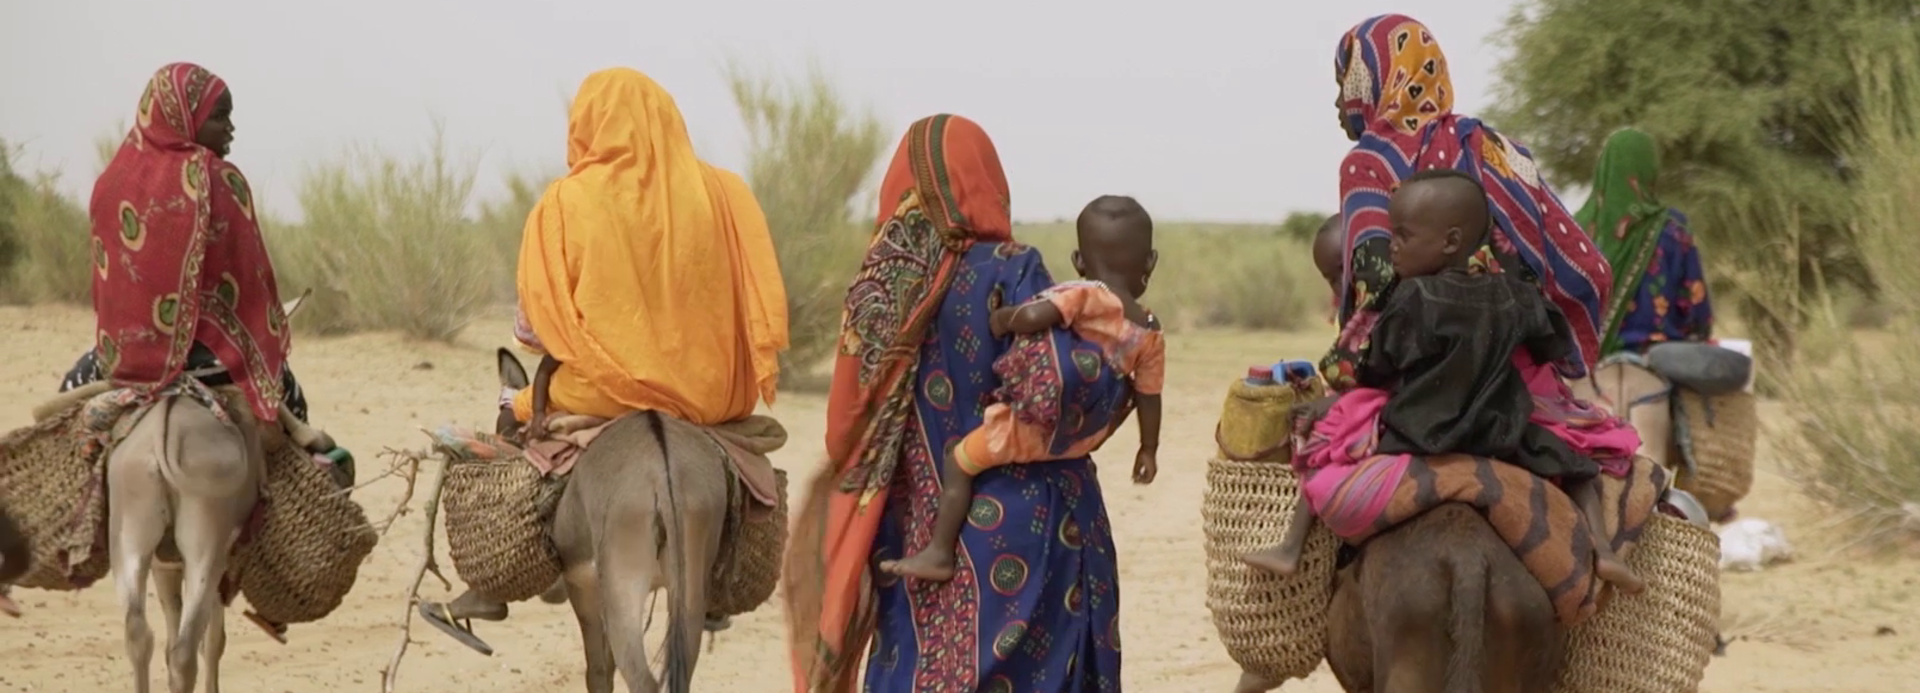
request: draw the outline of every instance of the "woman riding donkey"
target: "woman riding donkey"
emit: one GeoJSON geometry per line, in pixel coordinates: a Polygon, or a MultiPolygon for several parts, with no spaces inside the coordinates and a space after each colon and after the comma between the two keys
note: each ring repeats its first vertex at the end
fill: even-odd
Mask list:
{"type": "MultiPolygon", "coordinates": [[[[681,116],[671,96],[651,78],[633,69],[613,68],[588,75],[572,103],[569,118],[568,173],[548,187],[526,222],[518,269],[519,317],[515,340],[543,356],[532,387],[506,394],[503,404],[536,443],[553,435],[548,424],[559,414],[610,421],[637,411],[656,411],[700,427],[742,420],[775,397],[779,354],[788,344],[786,297],[769,230],[756,200],[739,177],[698,160],[681,116]]],[[[497,621],[508,616],[508,606],[469,590],[448,604],[422,602],[419,612],[431,623],[476,650],[489,650],[462,622],[474,618],[497,621]]]]}
{"type": "Polygon", "coordinates": [[[1623,128],[1610,135],[1604,145],[1587,202],[1574,216],[1606,257],[1614,272],[1611,300],[1606,305],[1601,353],[1645,353],[1651,345],[1669,342],[1707,342],[1712,338],[1713,313],[1702,261],[1685,214],[1662,203],[1657,195],[1660,164],[1657,146],[1651,135],[1634,128],[1623,128]]]}
{"type": "MultiPolygon", "coordinates": [[[[1576,453],[1556,458],[1581,461],[1563,482],[1595,471],[1632,484],[1645,473],[1628,459],[1638,444],[1630,427],[1575,397],[1563,378],[1584,376],[1599,354],[1599,320],[1612,277],[1605,259],[1546,185],[1528,151],[1477,120],[1452,112],[1453,93],[1444,57],[1428,28],[1407,16],[1385,15],[1362,22],[1344,36],[1334,60],[1344,127],[1356,146],[1341,164],[1343,277],[1339,292],[1341,335],[1321,366],[1327,383],[1340,394],[1305,410],[1295,465],[1306,462],[1303,490],[1315,513],[1338,535],[1357,541],[1421,508],[1387,499],[1407,484],[1456,485],[1415,468],[1422,456],[1403,454],[1422,445],[1392,447],[1393,434],[1361,434],[1390,424],[1408,436],[1440,432],[1469,418],[1462,410],[1421,412],[1422,402],[1407,402],[1393,411],[1378,391],[1367,387],[1369,357],[1384,349],[1404,357],[1405,347],[1380,343],[1383,315],[1417,291],[1397,291],[1399,268],[1415,245],[1432,244],[1412,231],[1447,215],[1412,210],[1413,197],[1395,194],[1412,181],[1437,175],[1442,168],[1477,185],[1491,223],[1481,240],[1479,215],[1458,214],[1461,233],[1441,236],[1462,244],[1455,275],[1506,274],[1516,289],[1540,293],[1535,301],[1562,326],[1549,348],[1510,350],[1512,374],[1496,376],[1524,386],[1518,405],[1529,429],[1547,432],[1576,453]],[[1404,414],[1396,424],[1386,421],[1394,411],[1404,414]]],[[[1592,580],[1597,561],[1607,561],[1600,572],[1632,591],[1640,582],[1603,549],[1620,547],[1610,528],[1595,528],[1595,538],[1554,530],[1552,558],[1530,546],[1529,566],[1547,587],[1564,623],[1578,620],[1594,610],[1598,584],[1592,580]]],[[[1563,500],[1551,504],[1579,517],[1574,522],[1612,524],[1591,494],[1582,493],[1586,514],[1563,500]]],[[[1285,550],[1248,557],[1258,566],[1288,570],[1301,537],[1289,536],[1285,550]]],[[[1495,529],[1511,542],[1542,518],[1511,517],[1495,529]]],[[[1444,189],[1443,181],[1419,183],[1431,190],[1444,189]]]]}
{"type": "MultiPolygon", "coordinates": [[[[1098,479],[1087,456],[994,467],[973,477],[971,502],[953,554],[953,572],[938,581],[882,573],[875,567],[925,549],[933,541],[943,473],[967,433],[981,429],[990,399],[1003,383],[993,366],[1012,350],[1013,338],[993,338],[993,315],[998,308],[1026,304],[1054,285],[1037,251],[1012,241],[1008,184],[993,144],[979,125],[958,116],[937,115],[912,124],[880,185],[880,225],[849,291],[828,407],[827,466],[809,485],[788,553],[784,576],[795,692],[850,693],[862,679],[867,692],[1010,690],[1087,693],[1120,690],[1119,593],[1115,550],[1098,479]]],[[[1123,378],[1094,342],[1080,342],[1071,330],[1053,329],[1056,354],[1066,339],[1087,345],[1084,368],[1068,368],[1074,387],[1112,389],[1123,378]]]]}
{"type": "MultiPolygon", "coordinates": [[[[283,411],[304,422],[307,406],[286,364],[291,345],[288,318],[279,299],[276,275],[257,222],[254,200],[246,178],[227,158],[234,138],[234,97],[223,80],[195,64],[177,62],[161,68],[149,83],[139,105],[135,125],[95,184],[89,210],[92,221],[93,299],[97,323],[95,348],[83,355],[61,384],[62,392],[103,380],[153,398],[189,375],[210,386],[233,384],[243,392],[255,418],[265,424],[280,422],[283,411]]],[[[309,452],[350,459],[321,434],[309,452]]],[[[248,616],[282,642],[286,626],[248,616]]]]}

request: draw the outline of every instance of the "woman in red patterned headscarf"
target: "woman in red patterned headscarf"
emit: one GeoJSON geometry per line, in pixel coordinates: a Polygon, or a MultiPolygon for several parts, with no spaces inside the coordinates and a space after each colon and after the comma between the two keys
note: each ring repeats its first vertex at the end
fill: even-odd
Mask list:
{"type": "MultiPolygon", "coordinates": [[[[155,71],[140,100],[135,125],[95,184],[91,201],[93,296],[97,325],[95,350],[83,358],[62,389],[100,378],[156,396],[189,372],[215,385],[228,378],[244,392],[253,414],[260,422],[278,422],[283,400],[300,417],[306,411],[286,364],[291,337],[271,262],[260,233],[251,189],[239,169],[224,159],[233,140],[233,98],[224,81],[198,65],[174,62],[155,71]],[[212,367],[224,367],[224,373],[206,374],[212,367]]],[[[261,622],[278,639],[285,626],[261,622]]]]}
{"type": "Polygon", "coordinates": [[[156,393],[182,376],[194,345],[203,345],[232,376],[261,422],[277,422],[284,390],[281,377],[290,344],[287,321],[279,301],[273,269],[257,225],[250,187],[238,169],[223,159],[233,139],[233,99],[224,82],[196,64],[173,63],[157,70],[140,100],[135,126],[95,184],[90,209],[92,223],[93,295],[97,319],[96,348],[99,368],[117,385],[156,393]]]}

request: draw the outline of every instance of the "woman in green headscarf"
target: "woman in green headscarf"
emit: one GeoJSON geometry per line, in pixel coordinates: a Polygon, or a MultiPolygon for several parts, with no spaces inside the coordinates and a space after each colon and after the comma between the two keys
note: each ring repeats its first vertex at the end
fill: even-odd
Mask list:
{"type": "Polygon", "coordinates": [[[1646,132],[1630,127],[1615,131],[1605,142],[1589,199],[1574,217],[1600,247],[1614,272],[1613,290],[1603,318],[1602,355],[1623,351],[1643,352],[1654,344],[1667,341],[1706,341],[1711,337],[1712,311],[1701,260],[1683,214],[1659,202],[1656,194],[1659,169],[1658,148],[1646,132]]]}

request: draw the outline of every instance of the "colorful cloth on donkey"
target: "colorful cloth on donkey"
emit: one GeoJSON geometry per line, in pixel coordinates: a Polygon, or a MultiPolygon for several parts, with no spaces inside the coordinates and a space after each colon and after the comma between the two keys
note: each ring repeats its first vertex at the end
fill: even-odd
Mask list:
{"type": "MultiPolygon", "coordinates": [[[[1458,453],[1429,456],[1377,453],[1381,414],[1390,396],[1383,390],[1359,388],[1347,391],[1319,422],[1297,421],[1295,465],[1304,479],[1302,490],[1317,517],[1339,537],[1356,544],[1444,502],[1463,502],[1478,508],[1546,590],[1563,625],[1577,623],[1594,612],[1600,583],[1593,573],[1594,550],[1585,515],[1552,482],[1510,463],[1458,453]]],[[[1550,365],[1535,363],[1524,349],[1513,356],[1535,400],[1529,423],[1545,429],[1601,466],[1600,489],[1613,548],[1619,553],[1636,540],[1665,484],[1665,473],[1656,466],[1633,456],[1640,442],[1631,427],[1575,398],[1550,365]]]]}
{"type": "Polygon", "coordinates": [[[1033,299],[1051,301],[1063,317],[1063,327],[1015,337],[1011,349],[992,364],[1003,385],[994,394],[996,402],[985,408],[982,425],[964,437],[955,451],[954,461],[971,475],[1006,464],[1079,458],[1099,449],[1130,413],[1133,393],[1159,394],[1164,384],[1164,341],[1161,331],[1129,321],[1118,297],[1103,284],[1093,281],[1073,281],[1055,285],[1033,299]],[[1103,363],[1124,378],[1101,377],[1103,363]]]}

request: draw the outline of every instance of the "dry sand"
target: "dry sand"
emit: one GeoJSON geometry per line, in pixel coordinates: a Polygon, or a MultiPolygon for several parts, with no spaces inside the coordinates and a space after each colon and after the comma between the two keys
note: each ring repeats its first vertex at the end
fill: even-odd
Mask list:
{"type": "MultiPolygon", "coordinates": [[[[1824,514],[1800,497],[1768,458],[1744,514],[1782,524],[1802,556],[1798,562],[1757,573],[1728,575],[1724,582],[1726,629],[1739,640],[1709,667],[1704,691],[1911,691],[1920,670],[1920,561],[1832,553],[1847,537],[1818,526],[1824,514]]],[[[1141,488],[1128,481],[1128,464],[1105,465],[1109,504],[1122,557],[1127,689],[1135,691],[1226,691],[1238,672],[1219,646],[1204,604],[1204,572],[1199,507],[1213,427],[1226,384],[1250,363],[1313,354],[1327,342],[1324,334],[1182,334],[1170,337],[1168,417],[1159,481],[1141,488]]],[[[447,421],[489,426],[497,393],[490,350],[508,334],[504,320],[481,323],[457,346],[421,344],[386,336],[299,340],[294,363],[312,400],[314,421],[360,453],[362,474],[385,467],[375,454],[384,447],[421,447],[419,427],[447,421]]],[[[422,519],[417,511],[400,520],[371,556],[346,604],[323,623],[295,626],[288,646],[276,644],[232,612],[222,681],[228,690],[266,693],[376,689],[396,645],[406,586],[421,550],[422,519]]],[[[0,691],[94,691],[130,689],[118,602],[108,582],[79,593],[17,591],[27,616],[0,622],[0,691]]],[[[500,654],[484,658],[418,623],[398,690],[414,693],[485,691],[570,692],[582,690],[577,630],[567,606],[519,604],[509,622],[475,624],[500,654]]],[[[0,309],[0,388],[11,394],[0,407],[0,426],[20,426],[90,341],[91,316],[81,309],[0,309]]],[[[778,603],[737,620],[701,658],[696,680],[703,691],[781,691],[788,686],[778,603]]],[[[790,393],[773,409],[795,441],[774,460],[800,478],[815,467],[822,424],[822,398],[790,393]]],[[[400,483],[390,480],[355,495],[378,518],[400,498],[400,483]]],[[[1325,671],[1281,690],[1331,692],[1339,689],[1325,671]]],[[[155,683],[164,686],[164,659],[156,656],[155,683]]],[[[160,623],[159,606],[149,599],[150,618],[160,623]]],[[[1123,436],[1110,455],[1130,450],[1123,436]]]]}

